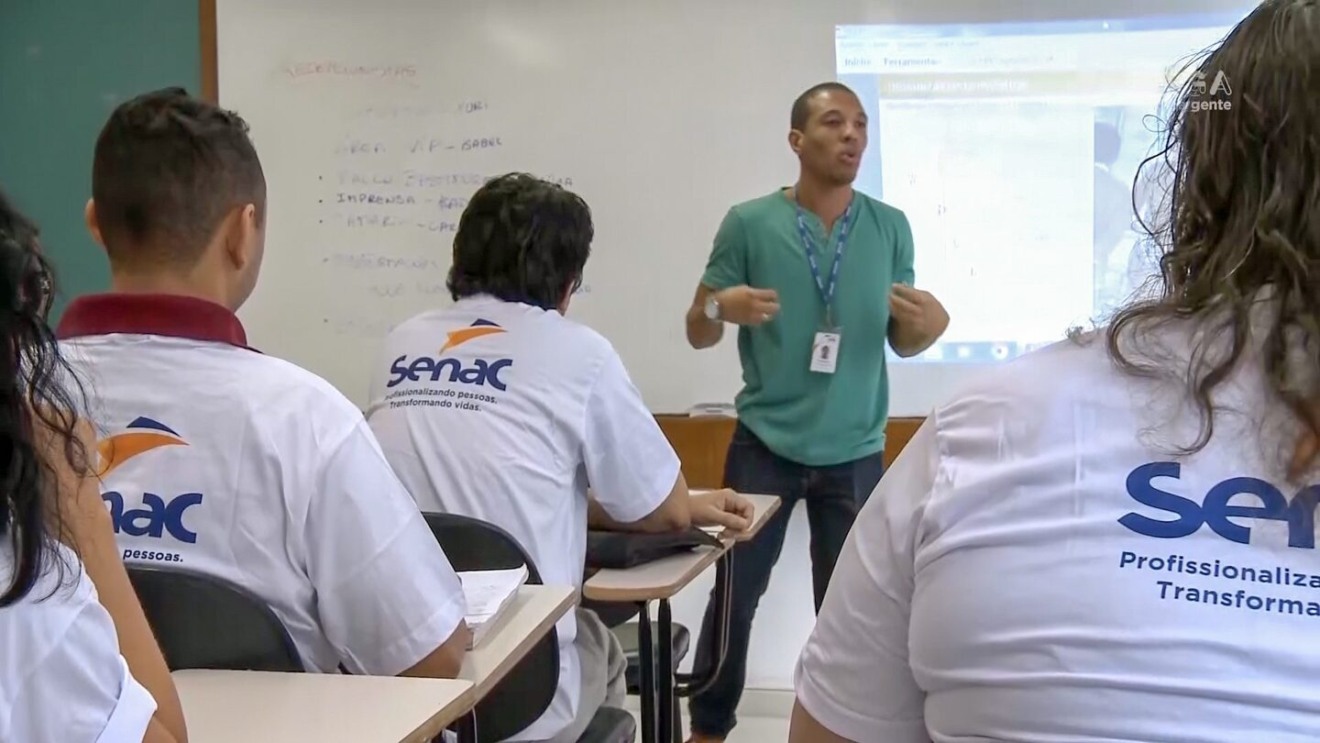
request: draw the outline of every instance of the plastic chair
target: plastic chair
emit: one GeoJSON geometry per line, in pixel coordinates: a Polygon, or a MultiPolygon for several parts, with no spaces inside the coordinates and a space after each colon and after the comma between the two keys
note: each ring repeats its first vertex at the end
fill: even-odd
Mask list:
{"type": "Polygon", "coordinates": [[[170,670],[197,669],[301,672],[305,669],[295,646],[285,627],[266,602],[245,589],[221,578],[179,568],[129,565],[126,569],[170,670]]]}

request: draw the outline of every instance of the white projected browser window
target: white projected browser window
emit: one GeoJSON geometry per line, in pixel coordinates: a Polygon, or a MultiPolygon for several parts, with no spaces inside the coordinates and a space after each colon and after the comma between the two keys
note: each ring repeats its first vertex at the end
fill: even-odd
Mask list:
{"type": "MultiPolygon", "coordinates": [[[[897,25],[839,26],[835,34],[838,78],[858,92],[872,118],[871,139],[856,186],[906,212],[915,236],[917,285],[938,295],[953,319],[945,337],[918,360],[944,362],[1001,361],[1062,338],[1068,328],[1101,317],[1136,291],[1152,270],[1154,260],[1142,241],[1133,206],[1133,182],[1139,166],[1165,134],[1160,109],[1170,85],[1190,56],[1220,41],[1242,15],[1188,15],[1152,18],[962,25],[897,25]]],[[[1138,186],[1137,209],[1150,210],[1162,195],[1158,189],[1138,186]]],[[[1206,81],[1208,94],[1231,96],[1231,80],[1206,81]]]]}

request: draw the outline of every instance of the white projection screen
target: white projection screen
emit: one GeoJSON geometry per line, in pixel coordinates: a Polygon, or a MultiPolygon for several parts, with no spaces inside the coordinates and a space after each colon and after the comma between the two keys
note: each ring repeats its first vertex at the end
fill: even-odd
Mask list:
{"type": "MultiPolygon", "coordinates": [[[[1144,289],[1158,259],[1143,230],[1162,203],[1168,171],[1161,160],[1142,168],[1142,162],[1165,149],[1167,109],[1176,87],[1196,75],[1192,61],[1222,38],[1253,6],[1203,3],[958,3],[898,4],[889,18],[836,26],[836,78],[858,92],[870,114],[870,142],[857,187],[904,209],[913,227],[918,285],[936,294],[950,311],[951,325],[942,340],[916,359],[894,360],[894,407],[899,414],[919,414],[985,365],[1001,362],[1061,339],[1069,328],[1102,323],[1117,308],[1144,289]]],[[[1231,79],[1203,80],[1208,97],[1231,100],[1231,79]]]]}

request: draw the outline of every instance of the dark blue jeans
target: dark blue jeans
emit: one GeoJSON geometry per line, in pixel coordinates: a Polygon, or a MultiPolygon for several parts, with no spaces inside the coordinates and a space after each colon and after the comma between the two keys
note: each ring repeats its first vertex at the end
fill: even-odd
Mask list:
{"type": "MultiPolygon", "coordinates": [[[[815,607],[819,611],[840,552],[858,512],[883,474],[883,452],[840,465],[812,467],[792,462],[771,452],[751,431],[739,423],[729,448],[724,473],[724,485],[740,492],[775,495],[782,499],[782,507],[755,538],[734,548],[729,642],[722,670],[710,688],[690,700],[691,729],[698,735],[725,738],[736,725],[736,712],[743,691],[753,618],[780,554],[792,512],[799,501],[806,502],[811,538],[810,546],[815,607]]],[[[712,591],[700,633],[694,667],[698,672],[713,666],[714,614],[715,597],[712,591]]]]}

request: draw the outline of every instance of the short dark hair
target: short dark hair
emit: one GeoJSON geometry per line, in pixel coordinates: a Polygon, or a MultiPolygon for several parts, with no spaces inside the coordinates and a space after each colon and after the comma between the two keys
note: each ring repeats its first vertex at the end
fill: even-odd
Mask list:
{"type": "Polygon", "coordinates": [[[569,289],[577,290],[595,233],[589,207],[579,196],[555,184],[524,173],[513,173],[490,179],[471,198],[459,222],[453,248],[453,263],[446,283],[454,300],[477,294],[489,294],[506,301],[524,302],[548,309],[556,307],[569,289]]]}
{"type": "Polygon", "coordinates": [[[810,118],[812,99],[819,94],[827,92],[843,92],[857,98],[856,93],[845,84],[833,81],[818,83],[802,93],[793,103],[790,116],[790,126],[792,130],[804,130],[810,118]]]}
{"type": "Polygon", "coordinates": [[[234,209],[250,203],[257,206],[259,218],[264,218],[265,178],[245,121],[235,113],[193,97],[181,88],[168,88],[140,95],[115,108],[96,141],[92,178],[92,189],[100,231],[112,263],[137,264],[148,262],[190,265],[195,262],[224,217],[234,209]]]}

